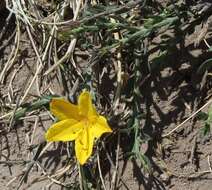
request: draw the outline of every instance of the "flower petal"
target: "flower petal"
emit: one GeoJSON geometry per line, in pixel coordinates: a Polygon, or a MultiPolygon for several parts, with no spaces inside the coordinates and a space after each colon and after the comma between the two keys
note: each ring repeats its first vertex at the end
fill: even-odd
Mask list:
{"type": "Polygon", "coordinates": [[[92,135],[91,130],[90,132],[89,127],[85,127],[84,129],[79,135],[75,141],[75,150],[77,159],[81,165],[83,165],[91,155],[92,153],[94,141],[94,137],[92,135]]]}
{"type": "Polygon", "coordinates": [[[80,120],[80,117],[78,113],[78,106],[71,103],[63,99],[59,98],[53,98],[51,101],[50,106],[50,110],[53,114],[54,115],[60,120],[71,119],[80,120]]]}
{"type": "Polygon", "coordinates": [[[82,123],[72,119],[66,119],[68,120],[63,120],[52,125],[48,130],[45,135],[46,140],[49,141],[71,141],[77,138],[80,132],[82,131],[83,127],[82,123]]]}
{"type": "Polygon", "coordinates": [[[106,117],[101,116],[100,115],[97,119],[96,123],[93,125],[91,129],[92,129],[92,135],[96,138],[100,138],[102,134],[108,132],[112,132],[112,131],[108,124],[106,119],[104,118],[106,117]]]}
{"type": "Polygon", "coordinates": [[[85,117],[89,117],[92,116],[97,115],[96,109],[95,108],[92,104],[92,101],[90,93],[87,91],[83,91],[80,95],[78,101],[79,110],[79,114],[85,117]]]}

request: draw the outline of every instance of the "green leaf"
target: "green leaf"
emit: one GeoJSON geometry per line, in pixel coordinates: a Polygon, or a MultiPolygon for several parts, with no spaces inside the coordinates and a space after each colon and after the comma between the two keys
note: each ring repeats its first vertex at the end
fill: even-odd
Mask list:
{"type": "Polygon", "coordinates": [[[42,97],[38,100],[30,104],[25,104],[15,112],[14,117],[15,120],[19,120],[20,118],[25,116],[27,112],[29,112],[42,108],[43,106],[47,106],[53,97],[56,97],[54,96],[45,96],[43,97],[42,97]]]}
{"type": "Polygon", "coordinates": [[[201,120],[206,121],[208,118],[208,114],[204,112],[199,112],[196,117],[197,120],[201,120]]]}
{"type": "Polygon", "coordinates": [[[202,129],[201,129],[204,136],[208,135],[210,132],[210,124],[209,126],[206,122],[205,125],[202,129]]]}
{"type": "Polygon", "coordinates": [[[206,123],[210,126],[212,123],[212,104],[211,104],[208,111],[208,117],[206,121],[206,123]]]}

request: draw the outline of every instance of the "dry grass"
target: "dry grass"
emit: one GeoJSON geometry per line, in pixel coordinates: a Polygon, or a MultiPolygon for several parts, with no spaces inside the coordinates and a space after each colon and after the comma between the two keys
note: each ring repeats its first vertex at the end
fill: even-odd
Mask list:
{"type": "MultiPolygon", "coordinates": [[[[1,67],[0,76],[0,83],[5,86],[0,100],[1,109],[0,122],[6,126],[0,132],[9,133],[15,130],[20,121],[24,123],[30,121],[32,126],[26,136],[29,142],[25,146],[29,148],[27,160],[15,161],[6,158],[0,163],[24,164],[26,168],[21,174],[8,182],[8,186],[19,178],[17,189],[21,189],[25,181],[28,188],[34,183],[49,179],[49,183],[45,187],[50,187],[54,184],[71,189],[109,189],[114,190],[121,186],[129,189],[122,178],[120,170],[120,161],[131,158],[137,162],[145,176],[153,176],[153,169],[150,161],[145,151],[141,151],[142,145],[146,146],[152,137],[143,130],[146,114],[141,105],[144,101],[143,94],[143,86],[154,74],[158,69],[171,66],[168,63],[164,64],[163,60],[191,29],[206,19],[212,10],[208,9],[200,14],[196,8],[192,9],[182,1],[175,3],[167,1],[167,6],[165,7],[156,1],[152,2],[143,0],[127,1],[67,0],[37,1],[6,0],[6,7],[10,12],[0,33],[1,40],[7,31],[12,19],[14,19],[14,29],[10,37],[3,47],[13,44],[6,61],[1,67]],[[43,137],[47,128],[54,119],[48,110],[49,101],[55,96],[63,96],[75,103],[77,95],[86,87],[92,94],[94,103],[99,111],[106,116],[113,129],[113,134],[104,137],[97,142],[94,153],[88,164],[83,167],[77,164],[71,142],[66,144],[58,144],[46,143],[43,137]],[[59,149],[62,165],[51,172],[49,168],[45,167],[42,161],[47,153],[54,149],[59,149]],[[32,181],[27,184],[27,179],[35,165],[41,173],[32,181]],[[41,138],[40,143],[35,143],[35,133],[41,125],[46,129],[40,134],[41,138]],[[162,38],[161,44],[154,45],[154,40],[158,36],[162,38]],[[25,56],[23,46],[27,41],[27,52],[25,56]],[[26,58],[30,58],[34,57],[30,64],[26,63],[26,58]],[[167,31],[172,32],[173,36],[166,35],[167,31]],[[153,53],[155,58],[149,59],[153,53]],[[46,120],[50,121],[46,127],[46,120]]],[[[185,123],[182,123],[164,137],[171,135],[185,123]]],[[[192,118],[202,109],[194,111],[188,119],[192,118]]],[[[54,155],[49,155],[46,159],[53,159],[54,155]]],[[[205,105],[211,104],[210,97],[205,105]]],[[[199,43],[204,40],[198,38],[199,43]]],[[[211,75],[207,74],[206,78],[211,75]]]]}

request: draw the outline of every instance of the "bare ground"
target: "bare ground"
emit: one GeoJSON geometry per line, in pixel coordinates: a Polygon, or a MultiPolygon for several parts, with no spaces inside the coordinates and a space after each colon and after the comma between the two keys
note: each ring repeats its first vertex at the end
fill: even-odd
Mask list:
{"type": "MultiPolygon", "coordinates": [[[[206,51],[206,47],[204,43],[200,43],[198,47],[194,45],[201,27],[195,33],[185,38],[183,49],[179,46],[163,61],[170,65],[169,67],[161,65],[161,71],[156,71],[140,86],[143,90],[143,100],[142,107],[146,114],[143,125],[145,130],[152,138],[147,145],[146,155],[149,156],[153,170],[151,175],[142,173],[139,166],[132,160],[130,161],[120,160],[119,171],[118,169],[120,182],[116,189],[159,189],[182,190],[209,190],[212,184],[211,177],[211,163],[212,145],[211,136],[202,136],[201,129],[204,123],[192,118],[169,136],[162,138],[160,137],[167,134],[208,101],[211,94],[211,79],[209,76],[205,83],[203,77],[196,74],[198,66],[205,60],[211,57],[211,53],[206,51]]],[[[7,128],[10,124],[2,120],[0,124],[0,131],[1,135],[0,146],[0,189],[13,189],[17,188],[23,175],[30,168],[32,154],[37,152],[32,147],[44,141],[44,132],[49,127],[52,122],[46,110],[45,114],[35,118],[28,118],[15,125],[15,127],[8,133],[7,128]]],[[[44,173],[53,173],[60,168],[74,172],[76,168],[68,168],[68,165],[63,161],[66,157],[63,150],[67,149],[61,144],[51,145],[39,160],[39,164],[34,165],[23,185],[21,189],[33,190],[38,189],[66,189],[59,182],[62,177],[63,183],[70,180],[74,183],[75,179],[70,179],[59,174],[54,178],[49,177],[44,173]]],[[[2,85],[0,93],[2,99],[11,99],[15,102],[19,99],[22,88],[32,75],[36,68],[35,62],[35,55],[25,34],[21,35],[20,56],[20,60],[16,67],[12,69],[2,85]],[[14,89],[10,90],[11,79],[13,84],[14,89]],[[13,75],[16,71],[14,79],[13,75]]],[[[8,42],[10,35],[5,35],[4,40],[1,42],[0,63],[3,66],[14,44],[12,40],[8,42]]],[[[54,91],[62,95],[62,91],[55,80],[54,86],[51,86],[54,91]]],[[[37,95],[36,88],[32,88],[30,93],[29,102],[37,95]]],[[[111,180],[110,176],[106,174],[106,179],[111,180]]],[[[160,39],[156,39],[155,43],[160,43],[160,39]]],[[[208,42],[212,41],[209,36],[208,42]]],[[[12,34],[12,23],[10,29],[12,34]]],[[[203,110],[207,111],[208,106],[203,110]]]]}

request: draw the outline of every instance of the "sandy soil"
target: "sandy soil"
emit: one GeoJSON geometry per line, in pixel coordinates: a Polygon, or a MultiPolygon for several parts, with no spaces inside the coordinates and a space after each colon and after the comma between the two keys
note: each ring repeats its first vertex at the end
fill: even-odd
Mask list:
{"type": "MultiPolygon", "coordinates": [[[[195,46],[196,40],[202,29],[200,24],[196,32],[187,36],[169,55],[161,66],[161,70],[153,71],[154,74],[149,77],[140,87],[143,91],[143,101],[141,106],[146,114],[143,126],[144,129],[152,138],[147,145],[146,155],[149,156],[152,167],[152,175],[142,173],[140,167],[133,161],[127,161],[121,160],[119,169],[121,184],[117,189],[134,189],[147,190],[151,189],[156,190],[164,189],[171,190],[210,190],[212,185],[211,174],[211,162],[212,146],[211,135],[203,136],[201,130],[204,123],[193,118],[186,123],[171,135],[164,138],[160,137],[165,135],[187,118],[207,101],[207,97],[211,96],[211,89],[212,85],[211,80],[204,82],[203,77],[197,74],[197,69],[199,65],[212,56],[211,52],[206,51],[207,47],[202,41],[196,48],[195,46]]],[[[53,190],[66,189],[59,184],[61,177],[64,182],[73,182],[77,179],[69,179],[68,174],[76,168],[69,168],[64,161],[67,155],[64,154],[65,146],[61,144],[51,145],[47,148],[47,152],[38,160],[40,164],[34,164],[27,178],[23,179],[24,175],[32,163],[32,156],[36,153],[38,145],[45,144],[43,135],[52,122],[52,121],[46,110],[45,114],[37,118],[36,123],[34,118],[22,121],[14,126],[10,132],[7,131],[8,123],[4,120],[0,121],[0,189],[5,190],[9,190],[16,189],[22,180],[24,180],[21,190],[28,190],[49,189],[53,190]],[[66,178],[59,176],[55,178],[58,180],[55,184],[52,179],[47,176],[41,177],[46,173],[50,174],[60,168],[69,169],[66,178]]],[[[27,39],[26,34],[23,33],[21,37],[20,53],[19,60],[8,76],[4,79],[4,83],[0,85],[0,94],[3,99],[10,97],[16,102],[21,94],[20,88],[31,78],[36,66],[34,63],[36,56],[31,47],[30,43],[27,39]],[[9,86],[11,79],[15,88],[12,92],[18,92],[11,95],[9,86]],[[12,79],[14,72],[17,72],[14,79],[12,79]]],[[[0,68],[2,69],[14,44],[10,38],[14,29],[14,24],[12,20],[8,32],[1,38],[5,40],[0,42],[0,68]]],[[[0,14],[0,24],[4,25],[7,11],[3,10],[0,14]]],[[[55,80],[55,86],[51,87],[59,94],[62,94],[59,84],[55,80]]],[[[32,88],[30,94],[37,96],[36,88],[32,88]]],[[[154,43],[158,44],[162,42],[159,36],[154,43]]],[[[154,50],[151,59],[158,53],[154,50]]],[[[210,35],[207,42],[211,42],[210,35]]],[[[109,181],[109,175],[105,175],[109,181]]],[[[27,101],[31,101],[33,96],[27,101]]],[[[203,110],[207,111],[208,107],[203,110]]],[[[172,35],[170,30],[168,33],[172,35]]]]}

